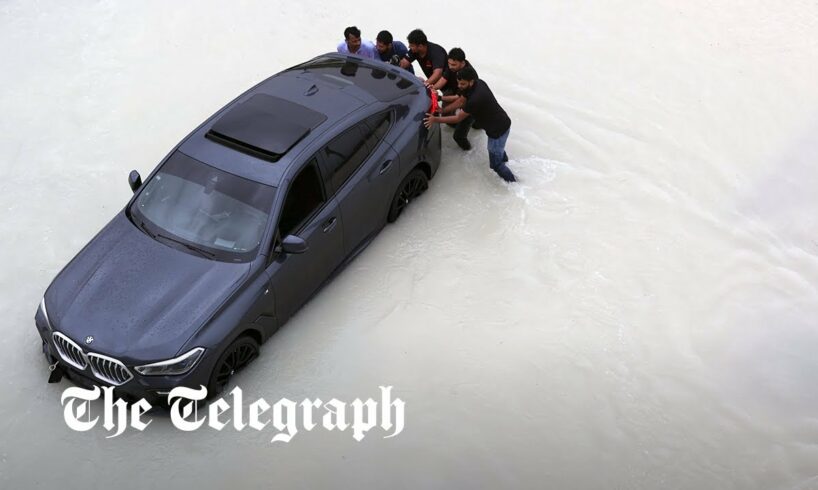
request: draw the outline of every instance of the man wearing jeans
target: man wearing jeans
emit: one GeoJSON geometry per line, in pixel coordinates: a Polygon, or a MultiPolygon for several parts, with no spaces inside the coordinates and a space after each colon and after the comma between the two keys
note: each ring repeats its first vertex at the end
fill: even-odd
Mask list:
{"type": "MultiPolygon", "coordinates": [[[[445,105],[443,106],[442,115],[454,114],[456,110],[462,107],[465,102],[465,98],[460,95],[458,87],[457,73],[464,68],[471,65],[466,58],[465,53],[461,48],[455,47],[449,51],[447,59],[447,68],[443,70],[443,75],[434,86],[433,89],[438,90],[442,90],[443,94],[442,100],[445,105]]],[[[467,137],[470,129],[474,121],[474,117],[469,117],[457,124],[449,125],[455,128],[453,138],[460,148],[466,151],[471,150],[471,145],[467,137]]]]}
{"type": "Polygon", "coordinates": [[[456,124],[472,116],[478,124],[484,128],[488,138],[487,145],[491,169],[507,182],[515,182],[516,178],[506,164],[508,160],[505,150],[505,145],[510,132],[511,120],[499,104],[488,86],[483,80],[478,79],[476,72],[472,67],[465,67],[457,73],[459,91],[467,99],[461,110],[452,116],[435,116],[429,113],[424,120],[424,125],[428,128],[435,123],[452,123],[456,124]]]}

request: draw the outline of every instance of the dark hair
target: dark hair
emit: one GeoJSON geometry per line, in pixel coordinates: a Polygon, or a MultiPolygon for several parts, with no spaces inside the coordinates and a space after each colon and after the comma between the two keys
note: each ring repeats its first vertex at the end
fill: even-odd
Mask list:
{"type": "Polygon", "coordinates": [[[385,30],[379,32],[375,40],[384,44],[391,44],[393,41],[393,36],[389,31],[385,30]]]}
{"type": "Polygon", "coordinates": [[[461,48],[455,47],[450,50],[448,54],[448,58],[458,62],[464,62],[466,58],[464,52],[461,48]]]}
{"type": "Polygon", "coordinates": [[[350,34],[351,34],[355,37],[361,38],[361,31],[355,26],[349,26],[351,27],[347,27],[344,31],[344,40],[348,39],[350,34]]]}
{"type": "Polygon", "coordinates": [[[479,79],[478,78],[477,74],[474,68],[470,66],[466,66],[461,70],[457,73],[457,80],[471,81],[479,79]]]}
{"type": "Polygon", "coordinates": [[[421,45],[428,45],[428,40],[424,32],[420,29],[415,29],[408,34],[407,39],[410,44],[421,45]]]}

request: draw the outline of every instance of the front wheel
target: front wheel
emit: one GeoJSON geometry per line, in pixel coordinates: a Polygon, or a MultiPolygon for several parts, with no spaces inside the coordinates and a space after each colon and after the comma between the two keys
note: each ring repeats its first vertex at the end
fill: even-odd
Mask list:
{"type": "Polygon", "coordinates": [[[396,221],[408,204],[425,192],[428,188],[428,179],[424,171],[419,168],[415,168],[407,175],[399,185],[390,207],[387,219],[390,223],[396,221]]]}
{"type": "Polygon", "coordinates": [[[248,336],[241,336],[230,345],[222,354],[216,363],[209,382],[208,392],[210,398],[220,393],[227,384],[234,374],[239,372],[258,356],[259,350],[259,345],[256,340],[248,336]]]}

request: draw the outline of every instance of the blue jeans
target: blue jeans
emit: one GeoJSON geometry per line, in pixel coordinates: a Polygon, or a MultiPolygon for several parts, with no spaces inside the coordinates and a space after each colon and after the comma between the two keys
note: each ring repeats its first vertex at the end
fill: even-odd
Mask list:
{"type": "Polygon", "coordinates": [[[510,129],[498,138],[487,137],[487,146],[489,157],[490,168],[496,172],[502,178],[508,182],[516,182],[515,176],[505,163],[508,159],[505,152],[505,145],[509,135],[510,129]]]}

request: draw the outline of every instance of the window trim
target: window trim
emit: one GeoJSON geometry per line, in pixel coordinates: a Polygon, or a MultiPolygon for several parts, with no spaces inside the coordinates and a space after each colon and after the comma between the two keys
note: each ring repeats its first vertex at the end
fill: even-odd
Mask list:
{"type": "Polygon", "coordinates": [[[300,167],[291,180],[287,178],[287,189],[283,199],[277,216],[274,222],[273,236],[271,242],[271,258],[277,254],[276,249],[283,238],[280,233],[280,221],[294,182],[308,167],[313,166],[318,176],[319,184],[323,201],[320,206],[317,207],[299,223],[289,234],[299,236],[306,226],[324,209],[331,198],[327,193],[319,163],[318,154],[314,154],[307,159],[307,163],[300,167]]]}
{"type": "Polygon", "coordinates": [[[385,137],[395,125],[396,121],[394,108],[391,107],[368,115],[339,131],[337,135],[318,149],[314,155],[320,156],[319,170],[321,170],[321,163],[326,162],[325,150],[335,140],[354,128],[358,128],[362,125],[368,125],[366,121],[372,117],[385,115],[389,123],[384,134],[384,138],[370,149],[367,141],[372,134],[372,132],[364,138],[364,142],[367,146],[367,153],[361,162],[354,171],[347,176],[345,180],[336,187],[332,181],[332,176],[324,176],[324,186],[330,198],[335,196],[364,166],[364,165],[379,148],[384,142],[391,147],[391,144],[385,141],[385,137]]]}

